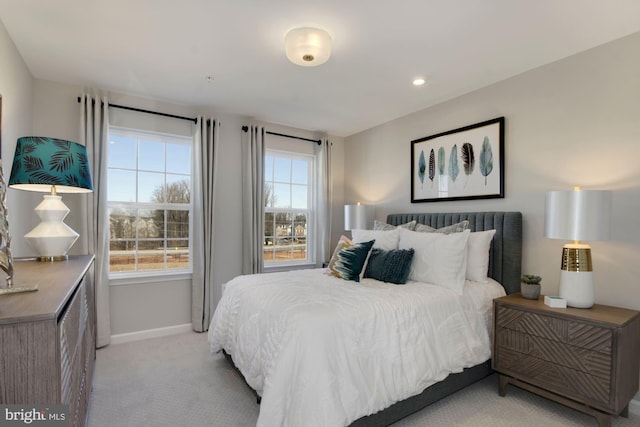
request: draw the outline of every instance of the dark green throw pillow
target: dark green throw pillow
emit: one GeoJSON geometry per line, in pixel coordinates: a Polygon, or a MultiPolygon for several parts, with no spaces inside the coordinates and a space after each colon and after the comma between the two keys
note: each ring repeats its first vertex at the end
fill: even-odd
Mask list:
{"type": "Polygon", "coordinates": [[[370,251],[374,243],[374,240],[361,243],[355,243],[349,242],[349,244],[345,245],[335,254],[335,262],[330,263],[329,268],[332,275],[347,280],[359,282],[361,273],[370,251]]]}
{"type": "Polygon", "coordinates": [[[414,249],[400,249],[385,251],[375,247],[371,252],[364,276],[366,278],[372,278],[380,281],[397,284],[405,284],[408,278],[412,261],[414,254],[414,249]]]}

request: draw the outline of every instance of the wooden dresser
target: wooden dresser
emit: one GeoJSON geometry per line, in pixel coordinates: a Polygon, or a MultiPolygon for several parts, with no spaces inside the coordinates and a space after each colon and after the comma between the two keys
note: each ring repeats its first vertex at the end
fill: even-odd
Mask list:
{"type": "Polygon", "coordinates": [[[509,383],[597,417],[600,427],[611,426],[611,415],[628,416],[628,404],[638,390],[640,358],[640,312],[610,306],[596,305],[589,309],[563,308],[550,308],[543,303],[543,295],[537,300],[526,300],[517,293],[494,300],[494,336],[492,368],[500,373],[499,395],[504,396],[509,383]]]}
{"type": "Polygon", "coordinates": [[[69,426],[85,426],[95,357],[95,321],[93,275],[93,255],[69,257],[67,261],[44,263],[33,261],[15,260],[15,284],[38,284],[39,291],[34,292],[0,295],[0,404],[69,404],[69,426]]]}

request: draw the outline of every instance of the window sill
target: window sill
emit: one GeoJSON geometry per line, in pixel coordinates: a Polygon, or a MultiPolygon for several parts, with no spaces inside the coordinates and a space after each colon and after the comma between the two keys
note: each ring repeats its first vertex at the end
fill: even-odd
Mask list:
{"type": "Polygon", "coordinates": [[[314,269],[316,268],[315,262],[314,264],[308,263],[310,264],[291,264],[287,265],[269,266],[264,266],[264,273],[278,272],[295,270],[314,269]]]}
{"type": "Polygon", "coordinates": [[[181,272],[166,272],[152,273],[141,275],[140,273],[132,274],[119,274],[116,276],[113,275],[109,277],[109,286],[135,285],[142,284],[148,284],[152,283],[173,281],[192,280],[192,273],[183,271],[181,272]]]}

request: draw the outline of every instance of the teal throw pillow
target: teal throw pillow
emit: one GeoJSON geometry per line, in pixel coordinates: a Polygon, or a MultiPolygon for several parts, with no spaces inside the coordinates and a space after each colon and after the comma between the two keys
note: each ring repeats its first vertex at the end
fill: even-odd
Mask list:
{"type": "Polygon", "coordinates": [[[362,270],[374,243],[374,239],[368,242],[344,244],[335,254],[329,266],[330,273],[337,277],[347,280],[359,282],[362,270]]]}
{"type": "Polygon", "coordinates": [[[414,249],[401,249],[385,251],[380,249],[374,248],[371,252],[364,276],[366,278],[370,278],[385,282],[397,284],[405,284],[408,278],[414,253],[414,249]]]}

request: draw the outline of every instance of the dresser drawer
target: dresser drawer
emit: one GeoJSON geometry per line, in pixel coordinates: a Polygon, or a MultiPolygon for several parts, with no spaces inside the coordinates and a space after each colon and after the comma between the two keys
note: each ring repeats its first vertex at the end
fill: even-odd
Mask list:
{"type": "Polygon", "coordinates": [[[610,355],[612,351],[613,341],[613,333],[611,329],[571,320],[520,310],[500,305],[497,309],[497,322],[496,327],[511,330],[557,342],[610,355]]]}

